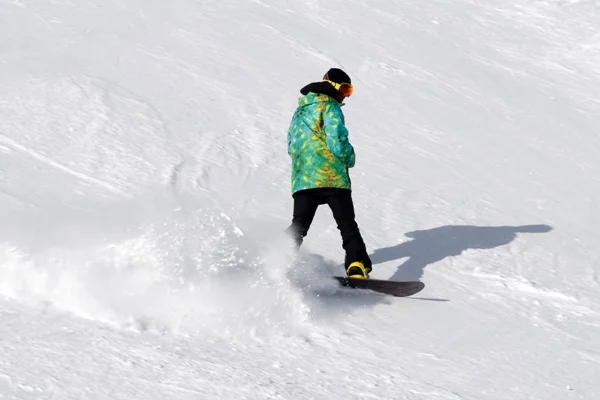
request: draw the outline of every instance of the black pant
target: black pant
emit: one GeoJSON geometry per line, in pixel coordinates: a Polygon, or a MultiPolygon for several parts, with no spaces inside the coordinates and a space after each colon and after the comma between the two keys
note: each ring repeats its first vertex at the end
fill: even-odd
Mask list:
{"type": "Polygon", "coordinates": [[[307,234],[316,212],[319,205],[326,204],[330,207],[342,237],[343,245],[346,254],[345,259],[345,263],[346,269],[352,262],[359,261],[364,263],[365,267],[371,268],[371,261],[367,253],[365,244],[360,233],[359,228],[355,220],[355,215],[353,203],[350,190],[345,189],[327,188],[320,189],[311,189],[299,191],[293,195],[294,201],[293,217],[292,224],[287,230],[295,240],[297,246],[300,247],[304,238],[307,234]]]}

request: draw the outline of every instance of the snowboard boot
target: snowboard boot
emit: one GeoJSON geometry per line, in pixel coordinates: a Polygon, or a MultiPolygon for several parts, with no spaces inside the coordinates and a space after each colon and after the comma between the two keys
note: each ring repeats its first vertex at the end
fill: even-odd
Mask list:
{"type": "Polygon", "coordinates": [[[361,279],[369,279],[369,275],[370,269],[366,268],[362,262],[357,261],[352,263],[351,263],[346,272],[348,277],[348,278],[361,279]]]}

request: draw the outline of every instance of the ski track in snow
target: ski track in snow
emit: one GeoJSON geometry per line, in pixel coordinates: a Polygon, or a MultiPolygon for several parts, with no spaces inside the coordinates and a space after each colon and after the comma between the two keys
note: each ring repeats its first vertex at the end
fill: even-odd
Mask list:
{"type": "Polygon", "coordinates": [[[561,400],[598,398],[600,316],[598,312],[598,207],[600,157],[598,84],[600,7],[593,1],[459,1],[403,2],[181,1],[174,5],[157,1],[81,2],[0,1],[0,148],[0,398],[23,399],[230,399],[308,399],[561,400]],[[301,88],[333,65],[347,69],[357,90],[343,108],[358,161],[352,173],[357,218],[375,264],[374,278],[424,280],[426,289],[412,298],[395,299],[371,293],[338,290],[329,277],[342,272],[340,237],[328,209],[319,210],[298,260],[282,233],[292,214],[285,134],[301,88]]]}
{"type": "Polygon", "coordinates": [[[8,138],[0,136],[0,142],[1,142],[13,149],[19,151],[32,158],[44,164],[48,167],[52,167],[75,177],[85,182],[97,185],[106,190],[115,194],[122,195],[128,195],[118,188],[108,183],[83,173],[80,173],[65,166],[48,157],[42,155],[8,138]]]}

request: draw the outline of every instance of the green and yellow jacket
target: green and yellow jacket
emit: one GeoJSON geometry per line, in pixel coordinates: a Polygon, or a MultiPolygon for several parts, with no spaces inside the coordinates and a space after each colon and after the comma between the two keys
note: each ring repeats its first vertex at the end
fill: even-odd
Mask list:
{"type": "Polygon", "coordinates": [[[288,153],[292,160],[292,193],[302,190],[317,188],[335,188],[352,189],[348,169],[355,165],[355,152],[348,139],[348,131],[345,126],[344,116],[341,109],[341,104],[329,95],[309,92],[299,99],[299,105],[294,114],[288,132],[288,153]]]}

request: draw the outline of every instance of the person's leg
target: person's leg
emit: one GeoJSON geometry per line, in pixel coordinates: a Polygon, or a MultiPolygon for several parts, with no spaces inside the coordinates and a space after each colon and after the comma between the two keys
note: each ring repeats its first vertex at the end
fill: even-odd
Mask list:
{"type": "Polygon", "coordinates": [[[293,196],[294,200],[293,213],[293,218],[292,223],[286,230],[294,240],[298,249],[301,245],[305,236],[306,236],[315,215],[317,209],[320,203],[320,197],[319,193],[309,190],[296,192],[293,196]]]}
{"type": "Polygon", "coordinates": [[[331,209],[342,237],[343,245],[346,254],[345,261],[346,270],[352,262],[359,261],[363,263],[368,272],[372,270],[372,263],[367,253],[366,246],[360,233],[358,225],[355,220],[355,215],[353,203],[350,190],[340,189],[331,189],[326,192],[325,196],[327,203],[331,209]]]}

